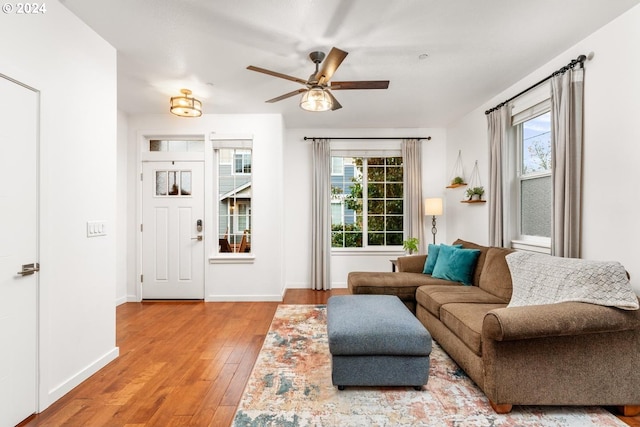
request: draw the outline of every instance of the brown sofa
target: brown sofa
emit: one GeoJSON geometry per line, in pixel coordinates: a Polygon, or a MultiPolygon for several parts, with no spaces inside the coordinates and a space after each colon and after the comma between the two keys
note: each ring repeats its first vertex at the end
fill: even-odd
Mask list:
{"type": "Polygon", "coordinates": [[[426,255],[399,257],[395,273],[353,272],[348,275],[348,286],[352,294],[395,294],[412,310],[438,343],[485,393],[497,413],[508,413],[514,405],[581,405],[618,406],[624,414],[633,416],[640,413],[640,310],[626,310],[593,304],[574,302],[507,308],[512,292],[511,274],[504,257],[513,251],[509,249],[482,246],[457,239],[462,248],[480,249],[472,286],[435,278],[422,273],[426,255]]]}

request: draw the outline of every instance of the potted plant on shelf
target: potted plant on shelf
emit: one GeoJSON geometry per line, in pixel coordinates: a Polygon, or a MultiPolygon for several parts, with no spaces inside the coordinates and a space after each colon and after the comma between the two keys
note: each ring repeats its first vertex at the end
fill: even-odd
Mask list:
{"type": "Polygon", "coordinates": [[[403,242],[403,249],[409,253],[410,256],[413,252],[417,252],[418,250],[419,239],[414,237],[410,237],[412,238],[409,238],[403,242]]]}
{"type": "Polygon", "coordinates": [[[468,198],[468,200],[482,200],[482,197],[484,193],[484,189],[481,185],[477,187],[473,187],[466,190],[466,194],[468,198]]]}
{"type": "Polygon", "coordinates": [[[455,186],[459,185],[463,185],[464,184],[464,180],[462,177],[458,176],[457,176],[451,181],[451,185],[455,186]]]}

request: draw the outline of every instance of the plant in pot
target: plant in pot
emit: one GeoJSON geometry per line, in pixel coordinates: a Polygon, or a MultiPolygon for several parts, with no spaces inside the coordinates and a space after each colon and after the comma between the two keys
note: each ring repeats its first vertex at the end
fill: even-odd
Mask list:
{"type": "Polygon", "coordinates": [[[410,237],[412,238],[409,238],[403,242],[403,249],[409,253],[410,256],[413,252],[417,252],[418,250],[419,239],[414,237],[410,237]]]}
{"type": "Polygon", "coordinates": [[[466,195],[468,198],[468,200],[482,200],[482,197],[484,193],[484,189],[481,185],[477,187],[469,188],[466,191],[466,195]]]}
{"type": "Polygon", "coordinates": [[[457,176],[451,181],[451,185],[460,185],[464,184],[464,180],[462,177],[458,176],[457,176]]]}

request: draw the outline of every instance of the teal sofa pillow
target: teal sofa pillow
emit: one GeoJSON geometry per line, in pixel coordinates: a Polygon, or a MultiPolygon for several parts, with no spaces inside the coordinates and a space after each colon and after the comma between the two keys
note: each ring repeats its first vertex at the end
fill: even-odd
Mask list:
{"type": "MultiPolygon", "coordinates": [[[[427,257],[424,265],[423,272],[425,274],[432,274],[435,265],[437,261],[438,256],[441,246],[449,246],[442,244],[441,245],[429,244],[428,247],[427,257]]],[[[458,248],[462,248],[462,244],[453,245],[451,246],[458,248]]]]}
{"type": "Polygon", "coordinates": [[[433,271],[432,276],[438,278],[462,283],[465,285],[472,285],[475,268],[481,251],[477,249],[464,249],[443,245],[440,249],[433,271]]]}

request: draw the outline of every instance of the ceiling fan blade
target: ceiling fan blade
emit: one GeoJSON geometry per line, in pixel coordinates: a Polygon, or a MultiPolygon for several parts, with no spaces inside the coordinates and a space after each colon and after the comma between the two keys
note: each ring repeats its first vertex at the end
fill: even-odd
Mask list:
{"type": "Polygon", "coordinates": [[[337,48],[333,47],[327,56],[322,63],[322,68],[318,72],[315,77],[320,85],[326,84],[331,78],[336,70],[347,56],[348,52],[343,51],[337,48]]]}
{"type": "Polygon", "coordinates": [[[331,110],[334,111],[338,109],[342,108],[342,106],[338,101],[331,93],[329,90],[325,90],[325,91],[331,99],[332,101],[332,106],[331,110]]]}
{"type": "Polygon", "coordinates": [[[387,89],[389,85],[388,79],[383,81],[353,81],[331,82],[330,88],[333,90],[342,90],[365,89],[387,89]]]}
{"type": "Polygon", "coordinates": [[[301,88],[294,91],[285,94],[275,98],[266,101],[264,102],[270,103],[274,103],[288,98],[307,91],[307,89],[305,88],[301,88]]]}
{"type": "Polygon", "coordinates": [[[305,85],[307,84],[307,81],[299,78],[273,71],[258,67],[252,66],[248,66],[247,69],[250,70],[262,73],[276,77],[292,81],[305,85]]]}

